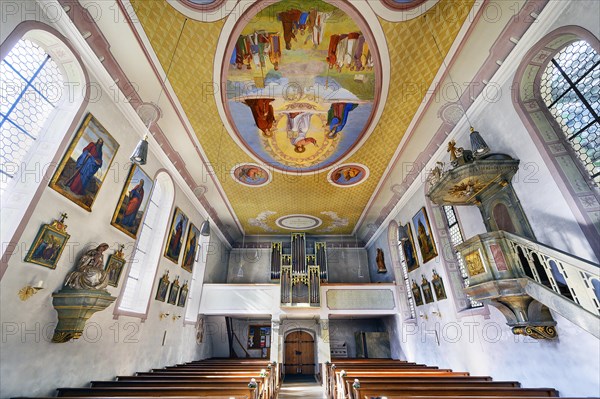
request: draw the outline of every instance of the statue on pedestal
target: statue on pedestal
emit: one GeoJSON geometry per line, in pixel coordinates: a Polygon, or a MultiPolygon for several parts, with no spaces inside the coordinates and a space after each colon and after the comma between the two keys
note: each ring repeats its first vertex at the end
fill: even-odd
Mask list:
{"type": "Polygon", "coordinates": [[[109,245],[104,242],[95,248],[86,252],[79,261],[75,269],[68,274],[64,285],[69,288],[78,289],[84,289],[103,290],[108,286],[110,270],[105,270],[103,252],[108,249],[109,245]]]}

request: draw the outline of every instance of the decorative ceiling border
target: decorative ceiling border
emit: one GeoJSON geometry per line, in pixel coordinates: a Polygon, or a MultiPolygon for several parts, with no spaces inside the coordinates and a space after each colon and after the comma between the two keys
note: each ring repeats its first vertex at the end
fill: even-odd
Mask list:
{"type": "MultiPolygon", "coordinates": [[[[143,102],[141,98],[116,59],[110,50],[110,44],[89,12],[76,0],[58,0],[68,16],[93,51],[98,57],[107,71],[134,109],[138,107],[143,102]]],[[[198,186],[187,169],[181,155],[174,149],[158,124],[152,124],[150,130],[154,138],[160,145],[162,151],[166,154],[189,187],[193,192],[198,186]]],[[[215,210],[204,196],[196,196],[200,203],[217,226],[230,245],[234,242],[234,238],[229,232],[215,210]]],[[[123,5],[121,0],[116,1],[126,18],[129,25],[146,54],[146,50],[140,40],[133,26],[129,15],[123,5]]],[[[242,233],[243,230],[224,195],[217,186],[218,190],[242,233]]],[[[153,70],[160,81],[160,76],[152,63],[153,70]]],[[[173,103],[172,104],[181,120],[181,116],[173,103]]],[[[201,160],[205,163],[204,159],[196,147],[201,160]]],[[[187,128],[182,120],[185,130],[191,135],[187,128]]],[[[167,94],[172,103],[170,94],[167,90],[167,94]]],[[[211,179],[215,180],[214,176],[210,175],[211,179]]]]}
{"type": "MultiPolygon", "coordinates": [[[[390,22],[404,22],[421,16],[438,3],[439,0],[416,0],[407,4],[396,3],[392,0],[367,0],[370,6],[379,17],[390,22]]],[[[361,2],[365,0],[357,0],[361,2]]]]}
{"type": "MultiPolygon", "coordinates": [[[[386,39],[381,26],[374,12],[366,7],[367,14],[358,11],[351,0],[327,0],[327,2],[345,12],[356,22],[360,29],[367,32],[372,40],[368,43],[374,50],[374,63],[379,67],[375,69],[376,77],[375,97],[373,102],[374,109],[358,142],[335,162],[342,163],[349,158],[365,144],[379,122],[387,101],[390,77],[390,62],[386,39]]],[[[219,40],[215,53],[215,60],[221,60],[214,63],[213,79],[216,83],[225,81],[224,66],[229,64],[230,55],[236,38],[245,26],[239,20],[249,20],[249,15],[253,16],[279,0],[260,0],[243,9],[233,10],[222,28],[220,38],[227,37],[227,41],[219,40]]],[[[219,89],[219,93],[215,93],[215,100],[219,114],[229,135],[238,146],[256,162],[260,163],[265,162],[250,151],[241,141],[236,131],[232,120],[224,105],[227,100],[225,91],[219,89]]],[[[304,175],[314,175],[328,171],[336,165],[332,165],[325,168],[309,171],[294,171],[295,174],[304,175]]],[[[285,174],[291,171],[272,167],[273,170],[285,174]]],[[[242,3],[238,3],[238,7],[242,7],[242,3]]],[[[245,4],[251,3],[248,0],[245,4]]]]}
{"type": "MultiPolygon", "coordinates": [[[[529,0],[505,27],[492,46],[488,56],[471,81],[470,85],[464,91],[458,102],[467,111],[502,65],[504,61],[515,47],[518,41],[535,21],[550,0],[529,0]]],[[[375,221],[369,224],[368,230],[363,239],[370,245],[383,224],[431,159],[436,152],[459,122],[444,120],[427,146],[416,159],[413,167],[400,184],[395,184],[390,188],[395,194],[382,209],[375,221]]],[[[483,12],[485,6],[481,6],[459,47],[453,56],[441,79],[444,79],[455,62],[466,41],[483,12]]],[[[417,119],[408,135],[407,142],[415,132],[416,128],[432,102],[432,97],[417,119]]],[[[398,162],[406,147],[401,142],[401,148],[388,172],[381,181],[382,183],[390,177],[391,172],[398,162]]],[[[355,228],[355,234],[358,234],[362,220],[371,208],[374,201],[368,205],[355,228]]],[[[379,196],[383,187],[383,183],[375,192],[373,198],[379,196]]],[[[484,5],[489,2],[485,0],[484,5]]]]}
{"type": "Polygon", "coordinates": [[[232,10],[230,9],[235,7],[239,0],[216,0],[211,3],[205,5],[193,3],[191,0],[165,0],[175,9],[183,15],[194,20],[202,22],[214,22],[226,18],[232,10]]]}

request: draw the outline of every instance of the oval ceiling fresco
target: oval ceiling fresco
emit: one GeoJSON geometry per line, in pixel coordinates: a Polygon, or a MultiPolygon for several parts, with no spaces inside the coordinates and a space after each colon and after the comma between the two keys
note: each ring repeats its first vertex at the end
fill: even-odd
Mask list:
{"type": "Polygon", "coordinates": [[[301,173],[312,173],[332,166],[352,152],[364,141],[366,132],[371,124],[379,97],[381,74],[379,59],[370,31],[357,12],[344,3],[338,2],[334,5],[320,0],[282,0],[242,17],[229,41],[222,71],[222,95],[226,113],[237,140],[252,156],[277,170],[301,173]]]}

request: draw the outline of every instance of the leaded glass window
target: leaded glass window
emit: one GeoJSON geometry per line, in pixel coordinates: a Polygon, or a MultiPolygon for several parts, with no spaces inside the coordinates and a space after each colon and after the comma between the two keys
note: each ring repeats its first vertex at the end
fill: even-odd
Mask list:
{"type": "MultiPolygon", "coordinates": [[[[445,215],[448,228],[450,234],[450,238],[453,249],[454,248],[465,241],[454,209],[452,206],[443,206],[444,215],[445,215]]],[[[465,288],[469,286],[468,274],[462,257],[457,252],[456,256],[463,281],[463,284],[465,288]]],[[[470,302],[470,308],[482,307],[483,304],[473,299],[467,295],[470,302]]]]}
{"type": "Polygon", "coordinates": [[[550,112],[561,127],[566,139],[577,155],[590,176],[596,183],[600,183],[600,55],[586,41],[580,40],[567,46],[557,53],[547,66],[541,78],[541,95],[550,112]]]}
{"type": "Polygon", "coordinates": [[[57,65],[41,47],[29,40],[23,39],[17,43],[0,64],[0,131],[0,190],[4,190],[8,184],[15,175],[35,141],[39,138],[45,123],[61,97],[63,85],[63,76],[57,65]]]}

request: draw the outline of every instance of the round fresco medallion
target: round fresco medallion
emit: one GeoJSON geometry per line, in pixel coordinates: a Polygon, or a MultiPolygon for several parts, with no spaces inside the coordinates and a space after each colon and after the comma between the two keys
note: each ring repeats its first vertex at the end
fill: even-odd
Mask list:
{"type": "Polygon", "coordinates": [[[258,187],[263,186],[271,182],[271,174],[263,167],[259,165],[250,163],[246,163],[244,164],[236,165],[231,171],[231,175],[234,180],[241,184],[252,187],[258,187]]]}
{"type": "Polygon", "coordinates": [[[333,168],[328,175],[328,181],[335,186],[344,187],[350,187],[355,186],[365,181],[369,175],[369,169],[365,165],[352,163],[353,164],[346,164],[333,168]]]}
{"type": "Polygon", "coordinates": [[[321,0],[282,0],[260,9],[260,1],[241,18],[229,41],[222,71],[222,97],[228,119],[233,129],[234,139],[254,157],[278,170],[302,173],[313,173],[333,165],[352,152],[366,139],[365,134],[372,122],[378,104],[381,78],[381,68],[377,51],[369,28],[354,9],[342,2],[336,2],[336,6],[321,0]]]}
{"type": "Polygon", "coordinates": [[[284,229],[291,230],[309,230],[317,227],[322,224],[322,220],[316,217],[310,215],[296,214],[292,214],[281,217],[276,220],[276,225],[284,229]]]}

